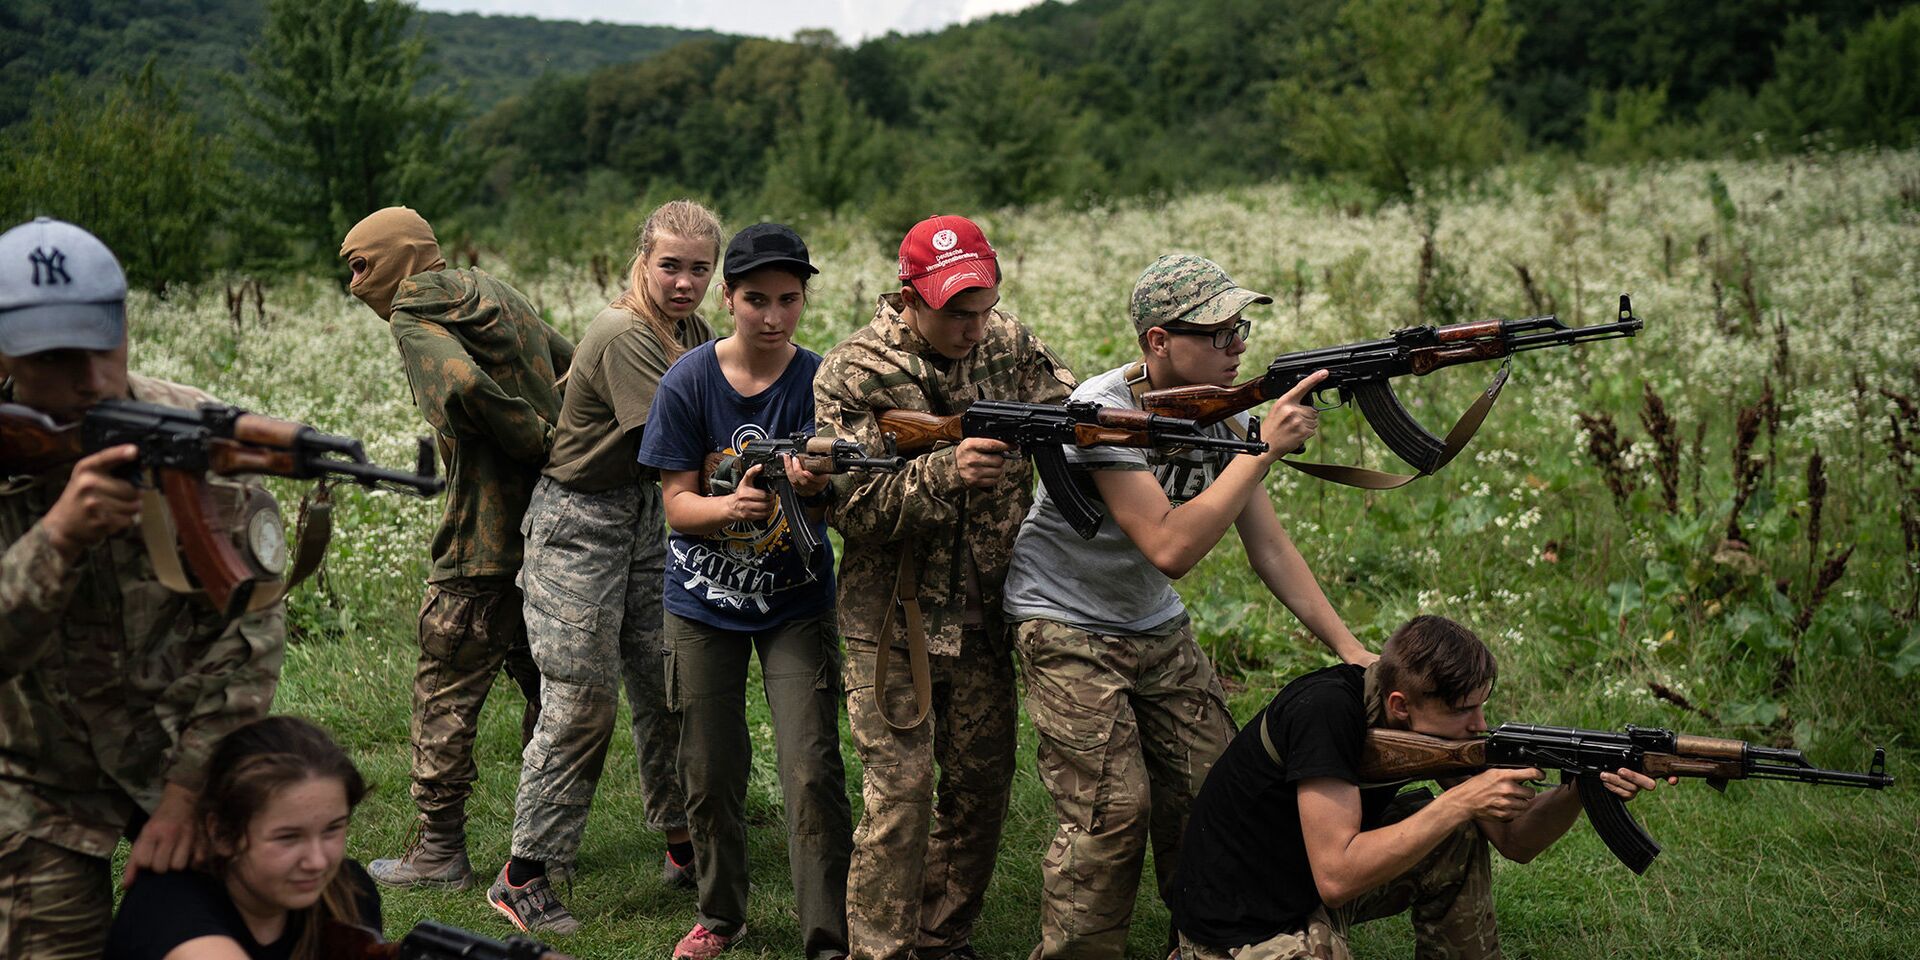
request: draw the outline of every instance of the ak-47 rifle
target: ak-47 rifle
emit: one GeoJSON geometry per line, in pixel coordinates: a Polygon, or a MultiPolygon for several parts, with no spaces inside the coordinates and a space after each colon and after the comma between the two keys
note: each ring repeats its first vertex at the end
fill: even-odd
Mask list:
{"type": "Polygon", "coordinates": [[[787,438],[766,438],[750,440],[734,454],[710,454],[703,472],[710,495],[729,496],[750,467],[761,467],[755,486],[775,492],[800,555],[810,558],[821,544],[804,512],[804,505],[785,471],[783,456],[795,456],[803,469],[815,474],[837,474],[851,471],[896,473],[906,461],[895,453],[892,436],[884,437],[885,455],[874,457],[852,441],[813,436],[802,432],[787,438]]]}
{"type": "Polygon", "coordinates": [[[1317,370],[1326,369],[1329,375],[1312,390],[1313,406],[1324,411],[1355,401],[1369,425],[1396,455],[1419,472],[1405,477],[1330,465],[1289,463],[1313,475],[1354,485],[1386,489],[1438,471],[1468,442],[1507,379],[1508,368],[1503,366],[1486,392],[1444,440],[1430,433],[1404,409],[1391,384],[1393,377],[1422,376],[1445,367],[1504,358],[1525,351],[1634,336],[1644,325],[1633,313],[1628,295],[1620,296],[1618,322],[1571,329],[1553,316],[1402,328],[1381,339],[1280,355],[1260,377],[1231,387],[1200,385],[1153,390],[1142,396],[1144,410],[1209,425],[1286,393],[1317,370]],[[1337,398],[1330,403],[1322,398],[1329,392],[1337,398]]]}
{"type": "Polygon", "coordinates": [[[385,942],[377,932],[366,928],[335,922],[324,928],[321,955],[336,960],[492,960],[572,960],[568,957],[535,940],[515,936],[502,941],[425,919],[397,942],[385,942]]]}
{"type": "Polygon", "coordinates": [[[960,414],[946,416],[901,409],[884,410],[879,417],[882,429],[896,436],[899,450],[914,456],[941,442],[956,443],[967,437],[993,438],[1029,454],[1049,495],[1074,530],[1084,539],[1092,539],[1102,523],[1102,515],[1068,473],[1062,446],[1115,446],[1145,448],[1180,448],[1260,454],[1268,449],[1264,442],[1223,438],[1205,434],[1196,421],[1075,400],[1060,406],[1009,401],[978,400],[960,414]]]}
{"type": "Polygon", "coordinates": [[[1601,839],[1620,861],[1637,874],[1643,873],[1662,849],[1627,812],[1624,802],[1601,783],[1598,774],[1624,768],[1655,778],[1700,777],[1721,791],[1731,779],[1768,779],[1882,789],[1895,782],[1885,771],[1885,750],[1877,746],[1868,772],[1816,769],[1799,750],[1765,747],[1738,740],[1680,734],[1670,730],[1629,725],[1621,732],[1507,723],[1495,728],[1487,736],[1466,740],[1446,740],[1407,731],[1374,728],[1368,731],[1358,772],[1365,781],[1379,783],[1468,775],[1490,767],[1560,769],[1564,780],[1572,778],[1588,818],[1601,839]]]}
{"type": "MultiPolygon", "coordinates": [[[[371,464],[359,440],[322,433],[306,425],[252,414],[238,408],[208,402],[193,410],[127,400],[104,400],[86,409],[77,423],[61,426],[37,410],[17,404],[0,404],[0,476],[36,476],[115,445],[134,444],[140,451],[126,478],[155,487],[166,502],[166,511],[142,510],[150,548],[164,537],[158,524],[172,523],[163,540],[176,541],[190,573],[215,606],[231,617],[249,608],[258,586],[277,584],[287,565],[287,538],[276,511],[252,508],[234,525],[213,502],[208,476],[269,475],[301,479],[343,477],[362,486],[405,490],[425,497],[438,493],[445,483],[435,476],[434,452],[425,439],[420,441],[417,468],[412,474],[371,464]]],[[[292,581],[297,581],[320,557],[301,556],[292,581]]],[[[164,560],[156,554],[155,564],[177,564],[168,542],[164,560]]]]}

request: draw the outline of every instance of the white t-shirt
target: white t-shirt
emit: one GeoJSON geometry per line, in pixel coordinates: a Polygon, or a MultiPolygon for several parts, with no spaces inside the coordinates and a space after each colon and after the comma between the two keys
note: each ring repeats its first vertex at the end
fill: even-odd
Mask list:
{"type": "MultiPolygon", "coordinates": [[[[1177,627],[1187,612],[1168,578],[1147,559],[1105,511],[1088,471],[1106,469],[1151,471],[1173,504],[1180,504],[1202,492],[1237,453],[1184,450],[1168,451],[1110,446],[1064,447],[1071,473],[1099,508],[1103,519],[1094,539],[1084,540],[1073,530],[1043,485],[1017,537],[1003,592],[1003,606],[1007,620],[1049,619],[1103,634],[1158,634],[1177,627]]],[[[1085,380],[1072,394],[1073,400],[1138,410],[1125,376],[1130,364],[1085,380]]],[[[1208,427],[1206,433],[1223,438],[1243,437],[1225,423],[1208,427]]],[[[1243,412],[1233,419],[1244,433],[1249,419],[1243,412]]]]}

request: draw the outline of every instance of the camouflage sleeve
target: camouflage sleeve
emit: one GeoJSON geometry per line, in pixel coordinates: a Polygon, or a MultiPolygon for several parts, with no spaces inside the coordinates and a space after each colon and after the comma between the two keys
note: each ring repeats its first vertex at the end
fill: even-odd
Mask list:
{"type": "Polygon", "coordinates": [[[233,729],[269,713],[284,659],[285,611],[281,603],[231,621],[190,668],[170,685],[162,699],[166,709],[177,710],[178,735],[167,763],[166,780],[198,792],[204,783],[207,763],[214,746],[233,729]]]}
{"type": "Polygon", "coordinates": [[[54,549],[43,526],[36,522],[22,537],[7,548],[0,560],[0,683],[29,670],[51,650],[56,625],[77,582],[70,563],[54,549]]]}
{"type": "Polygon", "coordinates": [[[563,376],[569,371],[575,350],[575,344],[554,328],[542,322],[542,326],[546,333],[547,343],[556,379],[563,376]]]}
{"type": "Polygon", "coordinates": [[[1062,404],[1069,399],[1077,381],[1069,367],[1043,342],[1022,324],[1017,329],[1023,359],[1022,400],[1033,403],[1062,404]]]}
{"type": "Polygon", "coordinates": [[[457,339],[436,325],[416,321],[397,311],[393,316],[393,330],[401,350],[416,403],[431,425],[448,436],[478,435],[496,443],[513,458],[531,466],[544,466],[550,445],[551,425],[525,400],[508,395],[487,373],[478,367],[457,339]]]}
{"type": "MultiPolygon", "coordinates": [[[[832,477],[836,504],[830,520],[849,538],[893,541],[957,524],[966,493],[956,463],[955,447],[909,459],[906,467],[897,473],[848,473],[832,477]]],[[[877,416],[864,397],[858,397],[824,365],[815,382],[816,425],[819,436],[849,439],[872,451],[883,446],[877,416]]]]}

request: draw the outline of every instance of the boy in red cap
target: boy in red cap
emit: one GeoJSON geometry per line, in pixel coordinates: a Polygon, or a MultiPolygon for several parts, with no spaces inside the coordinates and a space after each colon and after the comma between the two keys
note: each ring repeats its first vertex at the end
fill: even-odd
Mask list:
{"type": "MultiPolygon", "coordinates": [[[[860,960],[973,957],[970,938],[996,856],[1013,774],[1017,712],[1009,637],[999,598],[1015,535],[1032,502],[1030,467],[997,441],[975,438],[916,458],[897,474],[834,476],[832,521],[845,538],[838,590],[839,627],[846,639],[845,682],[852,735],[864,767],[864,813],[856,833],[846,895],[851,956],[860,960]],[[906,658],[906,669],[887,672],[876,660],[887,644],[906,658]]],[[[977,226],[962,216],[937,216],[917,224],[900,244],[900,291],[883,295],[871,323],[826,354],[814,382],[818,433],[877,449],[882,443],[879,414],[894,408],[950,415],[981,399],[1061,403],[1076,383],[1070,371],[1023,325],[999,307],[1001,277],[995,252],[977,226]]]]}

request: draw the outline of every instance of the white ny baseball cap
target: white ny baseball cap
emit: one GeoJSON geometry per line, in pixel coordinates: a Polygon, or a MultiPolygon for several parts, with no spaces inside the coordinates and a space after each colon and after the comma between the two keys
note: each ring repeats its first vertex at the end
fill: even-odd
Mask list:
{"type": "Polygon", "coordinates": [[[0,355],[24,356],[56,349],[109,350],[125,340],[125,302],[127,287],[124,272],[111,251],[94,235],[72,223],[41,217],[0,234],[0,355]]]}

